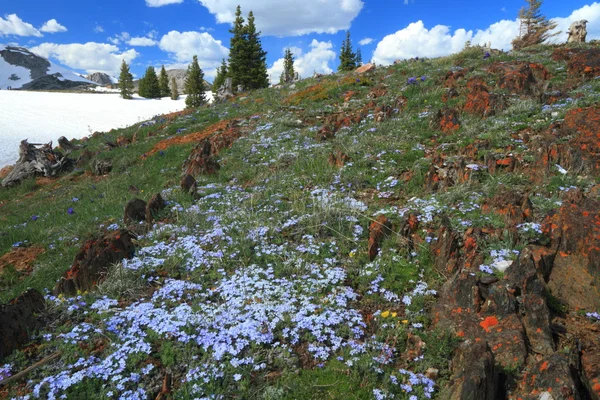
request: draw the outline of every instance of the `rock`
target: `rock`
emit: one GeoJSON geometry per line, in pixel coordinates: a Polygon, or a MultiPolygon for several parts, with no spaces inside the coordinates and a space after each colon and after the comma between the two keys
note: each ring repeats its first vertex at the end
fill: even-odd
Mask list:
{"type": "Polygon", "coordinates": [[[452,400],[493,400],[504,398],[499,396],[501,388],[498,384],[498,372],[495,366],[494,356],[487,342],[482,341],[477,343],[466,342],[461,345],[453,359],[453,375],[451,381],[453,385],[440,395],[440,398],[452,400]]]}
{"type": "Polygon", "coordinates": [[[197,192],[197,183],[196,179],[191,175],[187,174],[181,179],[180,185],[184,193],[188,193],[192,195],[193,196],[195,196],[197,192]]]}
{"type": "Polygon", "coordinates": [[[442,96],[442,101],[445,103],[449,101],[451,99],[455,98],[459,96],[459,93],[456,88],[452,87],[451,88],[447,88],[443,95],[442,96]]]}
{"type": "Polygon", "coordinates": [[[133,257],[135,248],[132,240],[134,236],[129,230],[121,229],[89,240],[84,243],[76,255],[71,267],[57,284],[54,290],[54,294],[60,294],[75,295],[78,291],[83,292],[90,290],[104,279],[111,265],[133,257]]]}
{"type": "Polygon", "coordinates": [[[35,314],[41,312],[45,306],[45,300],[41,293],[34,289],[30,289],[6,304],[0,304],[0,362],[14,351],[28,343],[30,339],[30,334],[38,327],[38,321],[35,314]]]}
{"type": "Polygon", "coordinates": [[[541,93],[541,82],[550,78],[550,75],[543,65],[540,64],[516,62],[510,63],[499,62],[492,65],[488,68],[488,72],[498,76],[498,80],[497,87],[513,94],[526,95],[536,95],[541,93]]]}
{"type": "Polygon", "coordinates": [[[100,160],[96,159],[92,164],[92,167],[95,175],[99,176],[106,175],[112,171],[112,162],[107,160],[100,160]]]}
{"type": "Polygon", "coordinates": [[[72,144],[66,137],[62,136],[58,139],[59,148],[65,152],[65,154],[68,154],[75,150],[79,149],[83,146],[72,144]]]}
{"type": "Polygon", "coordinates": [[[587,33],[586,25],[588,21],[584,19],[583,20],[575,21],[570,25],[568,32],[568,36],[567,43],[585,43],[586,39],[587,33]]]}
{"type": "Polygon", "coordinates": [[[185,162],[183,168],[185,174],[195,176],[201,174],[211,175],[217,173],[220,168],[220,166],[213,156],[211,143],[209,139],[205,139],[193,149],[190,155],[185,162]]]}
{"type": "Polygon", "coordinates": [[[232,78],[226,78],[224,83],[217,91],[217,93],[215,97],[216,102],[223,102],[229,99],[234,97],[233,90],[233,83],[232,78]]]}
{"type": "Polygon", "coordinates": [[[96,83],[103,86],[112,85],[114,82],[113,78],[111,78],[109,74],[98,72],[96,72],[86,76],[86,80],[87,79],[96,83]]]}
{"type": "Polygon", "coordinates": [[[237,86],[237,93],[241,93],[245,91],[244,90],[243,84],[242,86],[241,84],[237,86]]]}
{"type": "Polygon", "coordinates": [[[439,130],[445,133],[449,133],[454,132],[460,128],[460,124],[459,115],[458,111],[452,108],[444,107],[437,112],[433,117],[431,125],[432,128],[439,130]]]}
{"type": "Polygon", "coordinates": [[[390,221],[383,215],[379,215],[376,220],[372,222],[369,228],[370,234],[368,245],[368,252],[370,261],[373,261],[377,255],[380,247],[385,237],[391,233],[392,229],[392,225],[390,221]]]}
{"type": "Polygon", "coordinates": [[[148,202],[146,208],[146,223],[152,223],[160,211],[162,211],[166,206],[166,204],[160,193],[158,193],[151,197],[151,198],[148,202]]]}
{"type": "Polygon", "coordinates": [[[507,105],[504,96],[491,93],[486,85],[481,78],[471,78],[467,84],[467,90],[468,90],[466,102],[464,106],[464,111],[468,113],[479,115],[485,117],[493,115],[497,112],[505,109],[507,105]]]}
{"type": "Polygon", "coordinates": [[[126,226],[135,222],[141,222],[146,220],[146,202],[140,199],[136,198],[128,202],[125,208],[124,213],[124,222],[126,226]]]}
{"type": "Polygon", "coordinates": [[[75,162],[76,167],[79,168],[83,168],[87,166],[90,161],[94,156],[89,150],[85,149],[79,156],[75,162]]]}
{"type": "Polygon", "coordinates": [[[354,71],[359,74],[363,74],[375,71],[376,67],[374,64],[370,63],[360,66],[354,71]]]}
{"type": "Polygon", "coordinates": [[[26,139],[20,142],[19,153],[19,159],[10,172],[2,181],[2,187],[8,187],[15,186],[25,179],[38,175],[49,177],[55,176],[62,172],[68,171],[72,169],[74,164],[72,160],[52,149],[52,142],[43,145],[37,144],[30,144],[26,139]]]}
{"type": "Polygon", "coordinates": [[[575,48],[560,48],[555,50],[552,56],[553,59],[567,61],[567,77],[577,81],[586,81],[591,80],[600,75],[600,48],[581,49],[575,48]]]}

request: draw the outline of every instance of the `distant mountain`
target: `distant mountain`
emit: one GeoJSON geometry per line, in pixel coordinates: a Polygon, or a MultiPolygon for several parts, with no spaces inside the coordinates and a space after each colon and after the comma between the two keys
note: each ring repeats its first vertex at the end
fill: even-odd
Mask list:
{"type": "Polygon", "coordinates": [[[118,79],[109,75],[105,73],[97,72],[87,75],[86,79],[87,79],[98,84],[103,86],[107,85],[116,84],[118,81],[118,79]]]}
{"type": "Polygon", "coordinates": [[[59,90],[79,88],[96,84],[94,83],[69,70],[54,64],[45,58],[32,53],[26,48],[2,45],[0,45],[0,89],[4,90],[11,86],[12,89],[35,90],[59,90]]]}

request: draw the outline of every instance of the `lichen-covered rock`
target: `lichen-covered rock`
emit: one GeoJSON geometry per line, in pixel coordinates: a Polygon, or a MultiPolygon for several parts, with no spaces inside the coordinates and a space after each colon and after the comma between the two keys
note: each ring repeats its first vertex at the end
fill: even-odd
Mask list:
{"type": "Polygon", "coordinates": [[[450,108],[446,107],[439,110],[434,116],[432,120],[432,128],[439,130],[445,133],[450,133],[454,132],[460,128],[459,114],[457,110],[450,108]]]}
{"type": "Polygon", "coordinates": [[[82,292],[90,290],[104,279],[110,267],[126,258],[129,259],[133,256],[135,248],[133,242],[134,236],[129,230],[122,229],[89,240],[84,243],[75,257],[71,267],[57,284],[54,290],[54,294],[62,294],[73,295],[80,291],[82,292]]]}
{"type": "Polygon", "coordinates": [[[34,289],[30,289],[25,292],[7,304],[0,304],[0,362],[13,351],[28,343],[30,339],[30,335],[36,328],[38,324],[36,314],[44,309],[45,305],[45,300],[41,293],[34,289]]]}
{"type": "Polygon", "coordinates": [[[212,155],[211,142],[207,139],[205,139],[193,149],[190,155],[184,164],[184,172],[185,174],[194,176],[202,174],[211,175],[217,173],[220,168],[220,166],[212,155]]]}
{"type": "Polygon", "coordinates": [[[370,236],[369,235],[368,250],[369,258],[372,262],[378,254],[381,245],[385,237],[390,234],[392,229],[392,225],[390,221],[383,215],[379,215],[376,220],[372,222],[369,228],[370,236]]]}
{"type": "Polygon", "coordinates": [[[468,113],[486,117],[494,115],[498,112],[506,108],[507,103],[503,95],[491,93],[488,87],[481,78],[471,78],[467,84],[467,98],[463,110],[468,113]]]}

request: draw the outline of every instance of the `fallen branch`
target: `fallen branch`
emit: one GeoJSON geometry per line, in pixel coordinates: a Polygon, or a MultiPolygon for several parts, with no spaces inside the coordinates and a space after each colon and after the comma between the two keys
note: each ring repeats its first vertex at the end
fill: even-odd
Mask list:
{"type": "Polygon", "coordinates": [[[61,356],[61,352],[59,351],[43,359],[22,371],[5,379],[0,381],[0,387],[14,381],[18,380],[24,377],[34,370],[61,356]]]}

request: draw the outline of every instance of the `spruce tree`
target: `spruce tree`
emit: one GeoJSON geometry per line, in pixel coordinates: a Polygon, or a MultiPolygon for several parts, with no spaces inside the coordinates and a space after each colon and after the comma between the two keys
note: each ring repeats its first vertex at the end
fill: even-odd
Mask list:
{"type": "Polygon", "coordinates": [[[269,85],[269,81],[266,58],[267,53],[263,50],[260,37],[260,33],[256,30],[254,14],[251,10],[248,15],[247,22],[245,29],[246,36],[245,53],[247,62],[244,77],[241,83],[245,89],[254,89],[267,88],[269,85]]]}
{"type": "Polygon", "coordinates": [[[284,70],[280,78],[280,83],[288,83],[293,81],[295,77],[294,63],[294,59],[293,54],[289,48],[285,50],[284,61],[284,70]]]}
{"type": "Polygon", "coordinates": [[[169,80],[167,72],[164,66],[163,64],[160,72],[159,81],[160,93],[161,97],[168,97],[171,93],[169,87],[169,80]]]}
{"type": "Polygon", "coordinates": [[[171,80],[171,87],[170,92],[172,101],[173,100],[177,100],[179,99],[179,95],[177,83],[175,78],[174,76],[171,80]]]}
{"type": "Polygon", "coordinates": [[[144,76],[140,81],[139,92],[139,96],[147,98],[160,98],[161,94],[159,82],[154,68],[150,66],[147,69],[144,76]]]}
{"type": "Polygon", "coordinates": [[[243,84],[243,77],[245,73],[246,65],[246,49],[247,39],[246,30],[244,26],[244,19],[241,13],[241,7],[238,5],[236,10],[235,19],[233,27],[229,32],[233,35],[230,40],[230,47],[228,77],[232,78],[233,88],[240,84],[243,84]]]}
{"type": "Polygon", "coordinates": [[[130,72],[128,64],[123,60],[122,62],[118,86],[120,90],[120,93],[123,99],[133,99],[133,87],[134,89],[133,81],[133,77],[130,72]]]}
{"type": "Polygon", "coordinates": [[[515,38],[512,43],[514,49],[519,49],[534,45],[543,43],[548,39],[560,33],[561,32],[549,33],[556,28],[557,24],[549,20],[541,13],[540,9],[542,4],[542,0],[525,0],[527,6],[520,9],[518,17],[520,21],[520,32],[519,37],[515,38]]]}
{"type": "Polygon", "coordinates": [[[338,67],[338,71],[353,71],[356,67],[356,55],[353,51],[350,37],[350,33],[348,30],[346,33],[346,38],[342,44],[342,48],[339,55],[340,64],[338,67]]]}
{"type": "Polygon", "coordinates": [[[358,47],[356,53],[356,65],[357,67],[362,65],[363,63],[362,57],[362,53],[360,47],[358,47]]]}
{"type": "Polygon", "coordinates": [[[225,60],[223,58],[221,66],[217,68],[217,73],[212,86],[212,90],[215,95],[221,87],[224,84],[228,74],[228,68],[225,60]]]}
{"type": "Polygon", "coordinates": [[[189,65],[185,82],[185,92],[187,93],[186,104],[186,108],[196,108],[205,104],[206,102],[204,83],[204,75],[198,63],[198,58],[194,54],[192,63],[189,65]]]}

